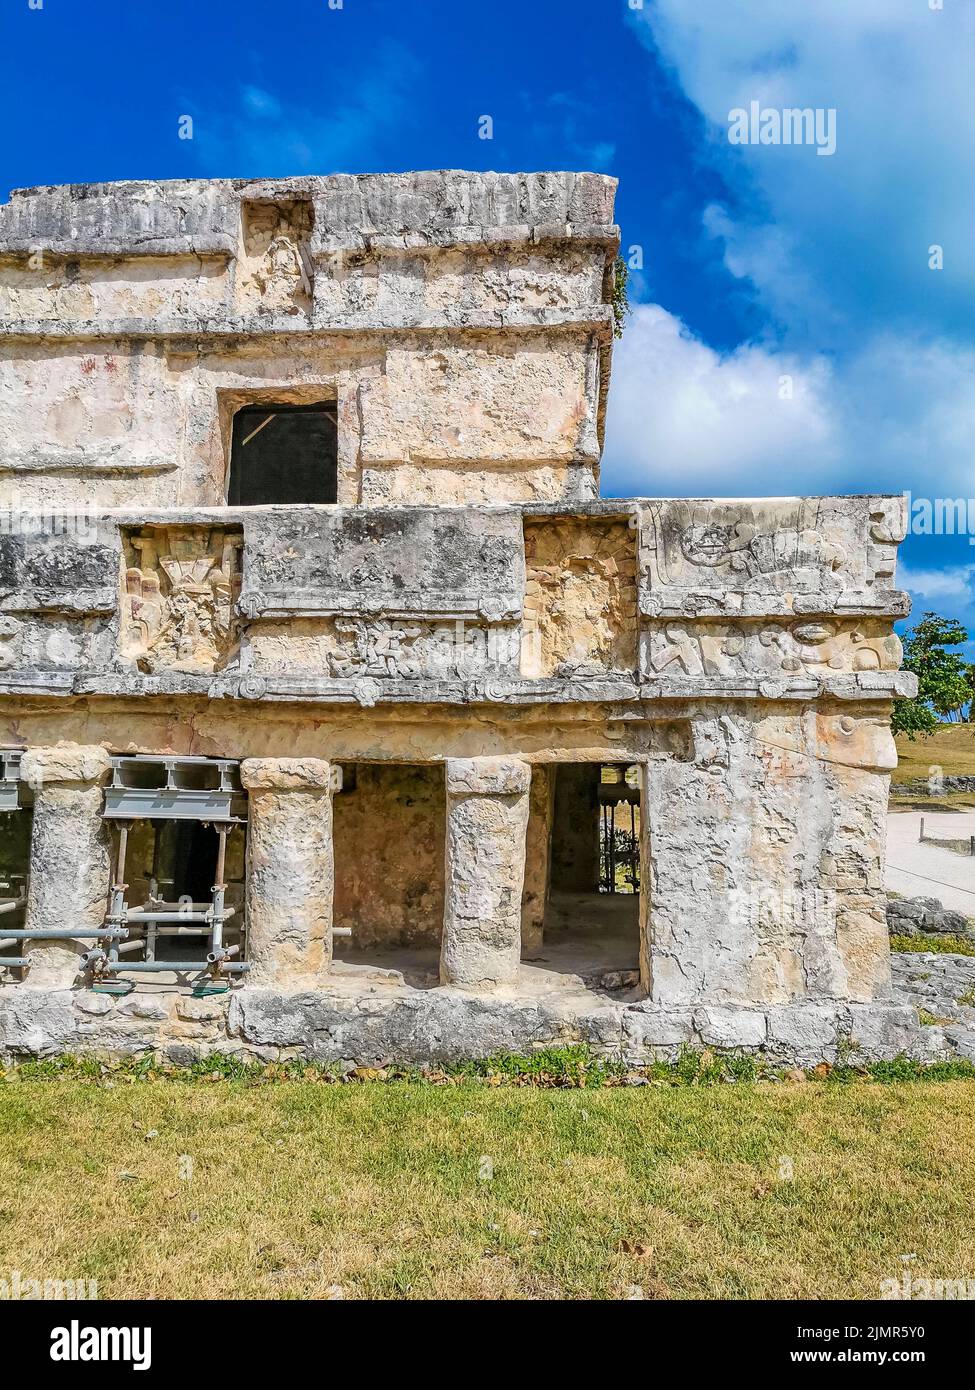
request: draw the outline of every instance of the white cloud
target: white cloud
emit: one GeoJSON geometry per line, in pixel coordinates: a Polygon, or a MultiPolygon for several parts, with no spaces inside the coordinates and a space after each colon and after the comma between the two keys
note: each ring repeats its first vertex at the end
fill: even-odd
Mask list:
{"type": "Polygon", "coordinates": [[[615,353],[603,464],[603,491],[616,494],[741,495],[863,491],[912,492],[917,496],[975,495],[972,446],[975,438],[975,349],[961,349],[946,341],[878,335],[840,365],[829,356],[777,350],[773,345],[742,345],[730,354],[720,355],[659,306],[636,305],[615,353]],[[792,378],[793,396],[783,396],[783,378],[792,378]]]}
{"type": "Polygon", "coordinates": [[[678,319],[656,305],[635,306],[614,357],[603,468],[603,491],[634,494],[791,493],[801,472],[805,489],[814,492],[814,474],[821,473],[826,483],[838,446],[827,400],[831,369],[823,359],[806,368],[796,358],[747,345],[724,357],[687,331],[678,319]]]}
{"type": "MultiPolygon", "coordinates": [[[[915,597],[929,602],[949,600],[956,604],[975,605],[975,565],[957,565],[935,570],[915,570],[901,563],[897,572],[899,586],[910,592],[915,597]]],[[[921,605],[914,603],[915,613],[921,605]]]]}
{"type": "Polygon", "coordinates": [[[975,46],[975,6],[948,2],[942,10],[933,10],[922,0],[822,0],[814,5],[768,0],[657,0],[639,13],[638,31],[676,72],[685,92],[710,124],[711,153],[744,210],[724,213],[724,227],[709,229],[725,238],[727,267],[736,275],[749,277],[792,339],[808,333],[820,346],[869,335],[877,318],[945,333],[968,332],[975,303],[975,243],[970,235],[971,189],[975,181],[975,102],[972,98],[972,53],[975,46]],[[812,147],[728,144],[728,113],[756,101],[765,108],[836,108],[836,155],[820,159],[812,147]],[[945,270],[928,269],[928,247],[944,246],[945,270]]]}
{"type": "Polygon", "coordinates": [[[975,6],[952,4],[933,12],[923,0],[824,0],[810,6],[776,0],[656,0],[633,17],[638,30],[672,70],[707,122],[709,156],[732,191],[731,206],[713,204],[703,212],[704,232],[722,243],[727,269],[752,289],[770,324],[768,340],[720,355],[660,308],[638,306],[616,351],[602,476],[606,492],[725,494],[911,490],[917,497],[973,494],[975,430],[975,242],[969,232],[971,189],[975,184],[975,108],[971,80],[975,6]],[[837,153],[822,159],[812,147],[731,145],[727,140],[729,112],[756,101],[763,107],[836,107],[837,153]],[[944,245],[945,270],[928,269],[928,246],[944,245]],[[794,399],[781,399],[779,381],[784,374],[795,377],[794,399]]]}
{"type": "Polygon", "coordinates": [[[244,86],[242,93],[243,103],[247,109],[257,115],[278,118],[281,112],[280,103],[269,93],[261,88],[250,86],[244,86]]]}

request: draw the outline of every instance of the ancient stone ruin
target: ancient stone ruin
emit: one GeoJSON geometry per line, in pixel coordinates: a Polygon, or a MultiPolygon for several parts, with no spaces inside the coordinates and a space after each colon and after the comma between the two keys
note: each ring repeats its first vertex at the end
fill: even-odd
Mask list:
{"type": "Polygon", "coordinates": [[[891,990],[883,874],[893,698],[913,691],[891,625],[907,608],[893,581],[904,504],[889,496],[747,500],[601,499],[597,482],[613,344],[614,180],[590,174],[449,173],[95,185],[19,190],[0,210],[0,748],[0,1052],[163,1050],[179,1060],[208,1049],[335,1059],[424,1061],[579,1041],[638,1061],[691,1043],[819,1060],[845,1042],[878,1056],[916,1045],[916,1013],[891,990]]]}

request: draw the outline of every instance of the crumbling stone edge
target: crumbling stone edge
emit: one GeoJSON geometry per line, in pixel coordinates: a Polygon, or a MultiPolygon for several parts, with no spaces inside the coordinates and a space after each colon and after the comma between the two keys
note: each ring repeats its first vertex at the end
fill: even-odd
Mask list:
{"type": "Polygon", "coordinates": [[[975,1057],[975,1034],[963,1027],[921,1027],[916,1008],[901,994],[868,1005],[834,1001],[755,1008],[712,1005],[662,1010],[645,1000],[625,1004],[595,995],[520,997],[448,989],[353,993],[328,990],[294,994],[244,987],[225,997],[197,999],[184,994],[111,996],[86,990],[36,989],[24,985],[0,991],[0,1059],[6,1061],[63,1054],[127,1057],[154,1052],[182,1067],[213,1053],[274,1062],[298,1057],[317,1062],[349,1060],[359,1065],[458,1062],[504,1053],[528,1055],[540,1048],[586,1043],[597,1056],[621,1059],[633,1065],[676,1058],[684,1047],[707,1047],[719,1052],[745,1052],[785,1065],[812,1066],[822,1061],[879,1061],[905,1056],[921,1062],[975,1057]]]}

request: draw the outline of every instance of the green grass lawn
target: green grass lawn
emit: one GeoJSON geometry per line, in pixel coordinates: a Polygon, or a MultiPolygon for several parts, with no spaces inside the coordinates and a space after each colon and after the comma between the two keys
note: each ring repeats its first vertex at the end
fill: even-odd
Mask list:
{"type": "Polygon", "coordinates": [[[212,1299],[314,1297],[471,1299],[621,1297],[638,1285],[646,1298],[876,1298],[881,1279],[901,1277],[907,1253],[913,1278],[975,1277],[975,1081],[834,1084],[819,1081],[574,1090],[519,1089],[469,1081],[440,1086],[399,1081],[353,1085],[135,1080],[118,1076],[110,1082],[17,1079],[0,1086],[0,1277],[98,1279],[100,1297],[212,1299]]]}

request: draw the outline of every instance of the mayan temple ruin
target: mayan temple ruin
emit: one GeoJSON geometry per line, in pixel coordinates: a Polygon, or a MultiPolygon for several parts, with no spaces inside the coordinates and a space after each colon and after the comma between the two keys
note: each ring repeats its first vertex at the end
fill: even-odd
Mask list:
{"type": "Polygon", "coordinates": [[[444,173],[100,184],[18,190],[0,209],[0,1055],[158,1049],[179,1061],[206,1052],[421,1062],[580,1041],[640,1061],[692,1044],[818,1061],[846,1043],[883,1057],[914,1046],[918,1016],[891,988],[883,871],[893,699],[914,693],[892,625],[908,608],[894,581],[905,503],[890,496],[710,500],[601,498],[598,481],[614,334],[615,180],[595,174],[444,173]]]}

